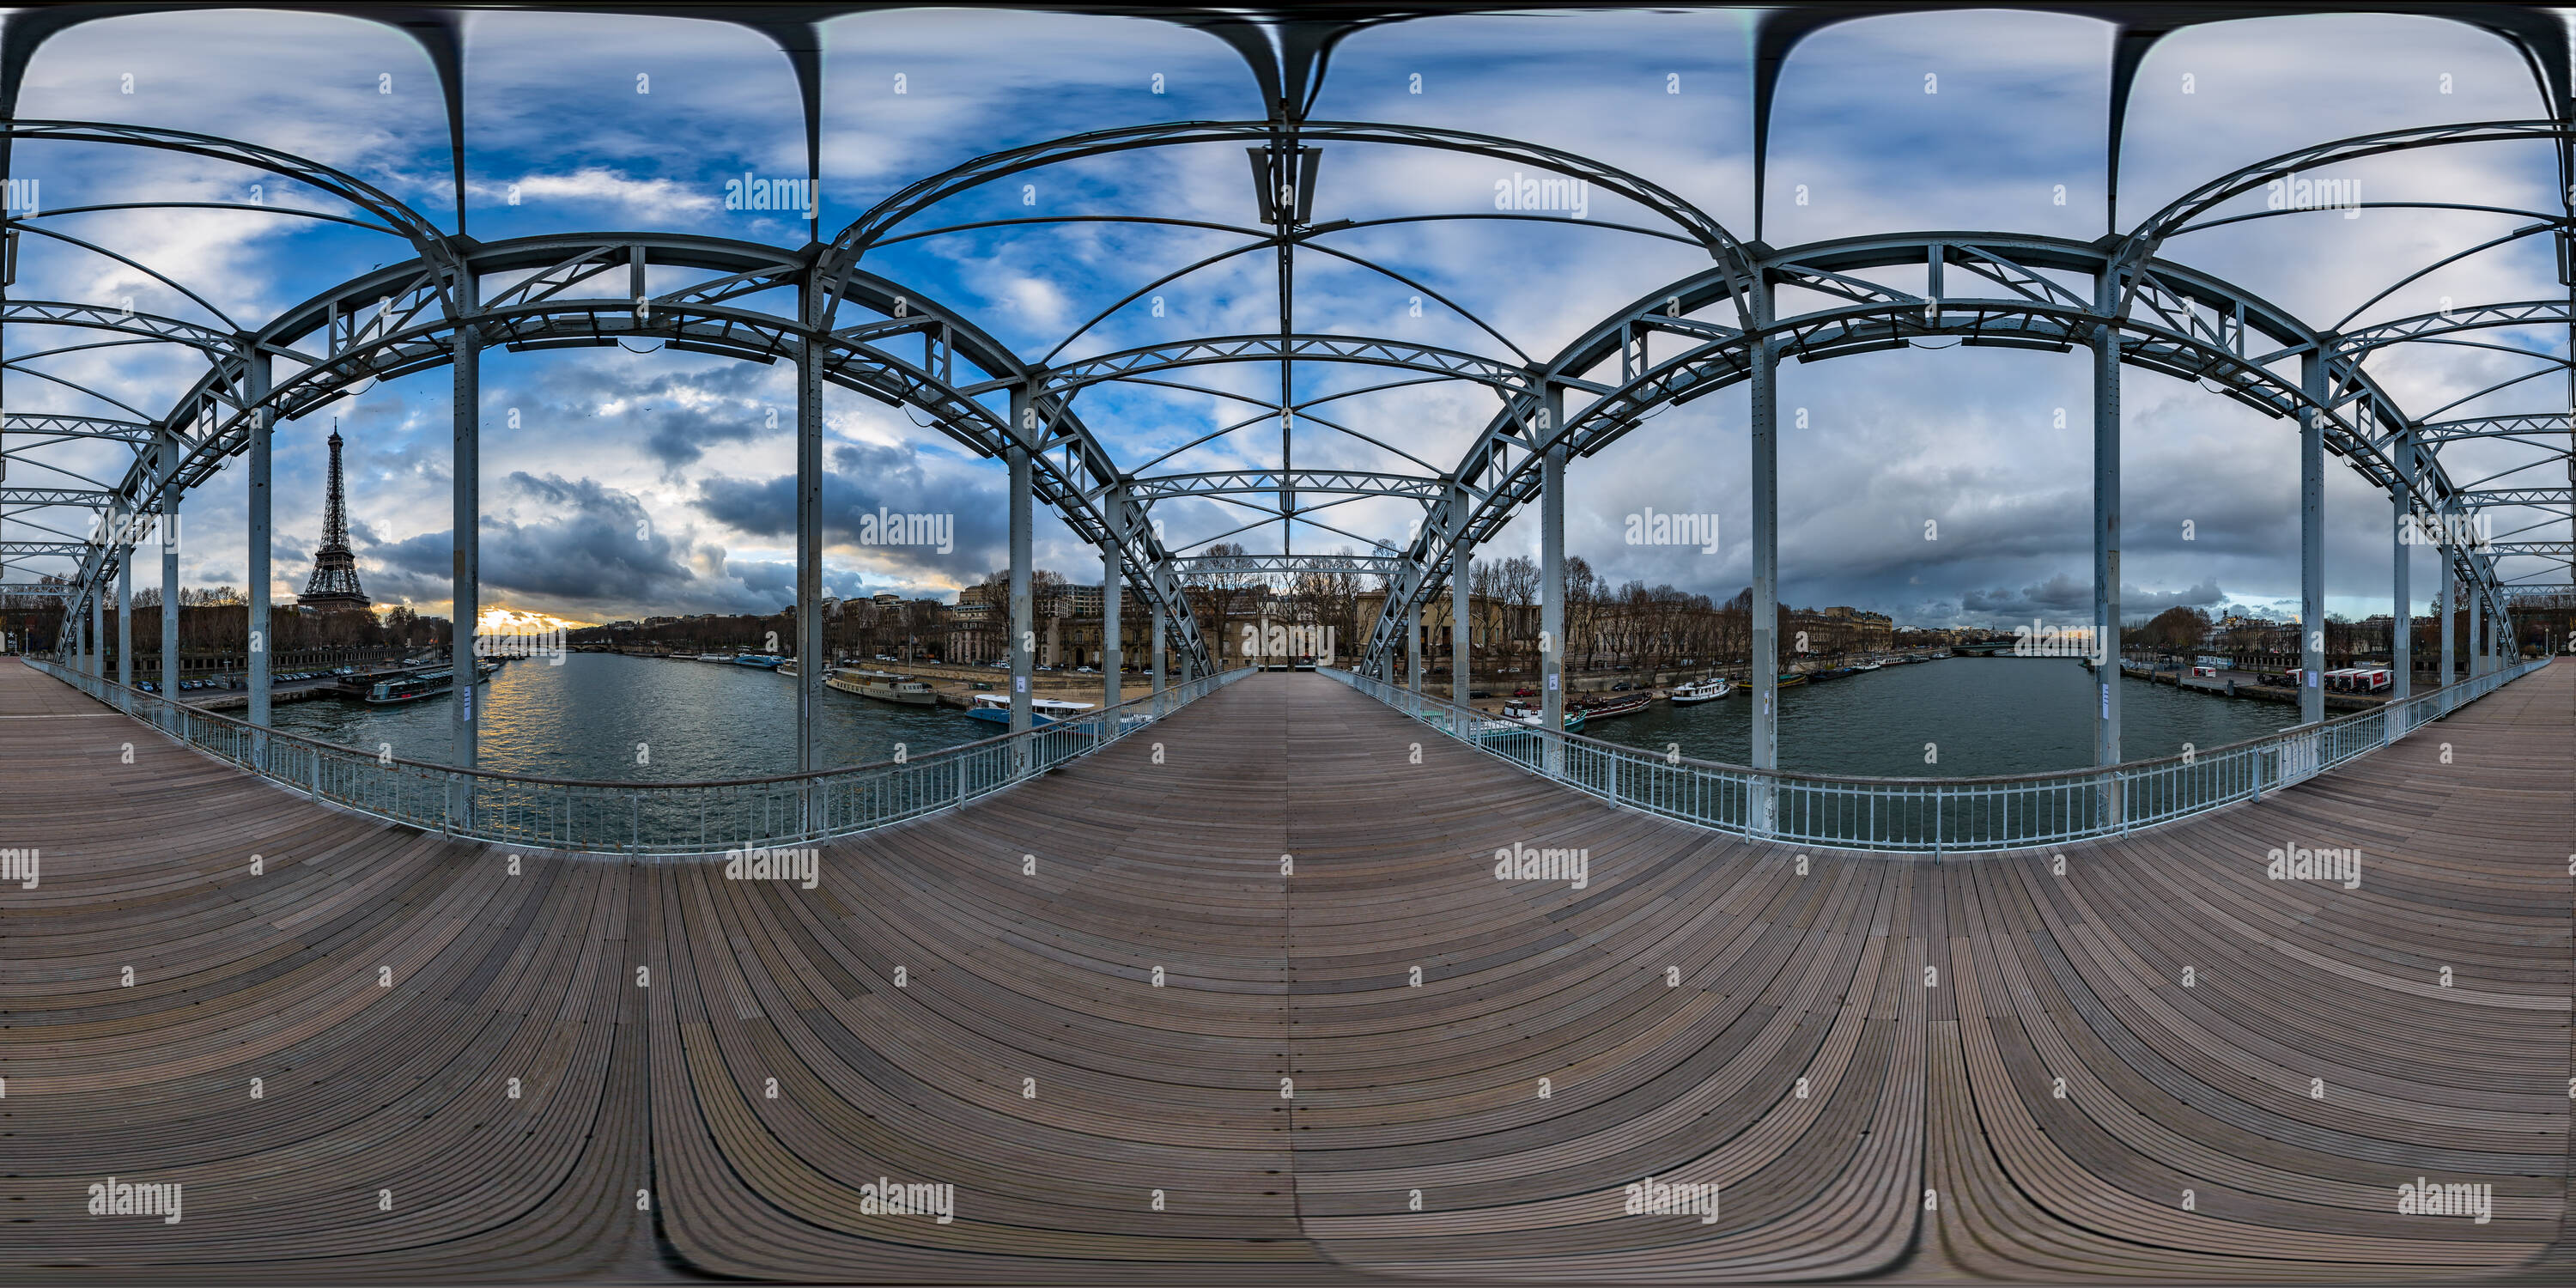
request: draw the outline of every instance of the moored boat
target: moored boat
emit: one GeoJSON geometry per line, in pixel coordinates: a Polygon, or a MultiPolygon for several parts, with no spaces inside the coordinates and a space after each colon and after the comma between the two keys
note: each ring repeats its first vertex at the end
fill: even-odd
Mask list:
{"type": "MultiPolygon", "coordinates": [[[[864,668],[840,667],[827,672],[825,682],[827,687],[861,696],[904,705],[932,706],[936,704],[936,692],[928,682],[887,672],[864,668]]],[[[1007,723],[1007,699],[1001,706],[1007,723]]]]}
{"type": "Polygon", "coordinates": [[[765,669],[775,669],[783,665],[787,659],[779,655],[745,653],[736,655],[729,660],[737,665],[765,669]]]}
{"type": "MultiPolygon", "coordinates": [[[[1502,713],[1505,719],[1530,727],[1539,727],[1543,719],[1543,707],[1535,700],[1516,699],[1506,703],[1502,713]]],[[[1585,724],[1585,712],[1580,708],[1567,708],[1562,715],[1563,729],[1568,732],[1580,732],[1585,724]]]]}
{"type": "Polygon", "coordinates": [[[1804,684],[1808,682],[1809,677],[1806,673],[1782,672],[1775,677],[1776,687],[1783,688],[1804,684]]]}
{"type": "MultiPolygon", "coordinates": [[[[1034,726],[1049,725],[1072,719],[1093,708],[1093,704],[1048,698],[1032,698],[1032,717],[1034,726]]],[[[974,696],[974,705],[965,713],[971,718],[1008,725],[1010,721],[1010,696],[1002,693],[979,693],[974,696]]]]}
{"type": "Polygon", "coordinates": [[[695,656],[695,661],[720,663],[732,661],[732,655],[713,653],[702,653],[695,656]]]}
{"type": "Polygon", "coordinates": [[[1732,681],[1724,677],[1712,677],[1676,686],[1670,693],[1668,699],[1673,705],[1682,706],[1699,704],[1728,696],[1734,689],[1732,681]]]}
{"type": "MultiPolygon", "coordinates": [[[[376,679],[361,696],[367,703],[379,705],[396,704],[448,695],[454,688],[454,667],[440,667],[409,671],[376,679]]],[[[479,664],[476,669],[478,682],[488,680],[497,667],[487,662],[479,664]]]]}
{"type": "Polygon", "coordinates": [[[1607,719],[1630,715],[1643,711],[1649,706],[1652,697],[1648,694],[1640,691],[1618,695],[1606,701],[1584,705],[1580,710],[1586,719],[1607,719]]]}

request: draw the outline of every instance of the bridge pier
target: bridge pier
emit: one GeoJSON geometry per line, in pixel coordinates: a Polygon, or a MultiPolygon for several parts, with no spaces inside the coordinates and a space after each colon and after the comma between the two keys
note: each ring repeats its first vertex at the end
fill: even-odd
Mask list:
{"type": "MultiPolygon", "coordinates": [[[[2436,614],[2439,653],[2437,687],[2446,688],[2452,684],[2455,664],[2453,605],[2454,569],[2451,561],[2449,544],[2445,538],[2437,544],[2436,614]]],[[[2442,704],[2445,711],[2452,705],[2446,697],[2442,704]]],[[[2438,530],[2447,533],[2447,525],[2438,530]]]]}
{"type": "MultiPolygon", "coordinates": [[[[2121,694],[2120,690],[2122,434],[2120,343],[2117,325],[2096,326],[2093,337],[2094,559],[2094,650],[2097,658],[2098,710],[2095,721],[2095,765],[2108,766],[2122,763],[2121,694]]],[[[2115,311],[2120,291],[2118,275],[2106,272],[2096,281],[2097,298],[2106,315],[2115,311]]],[[[2116,819],[2122,805],[2108,794],[2103,802],[2116,819]]]]}
{"type": "Polygon", "coordinates": [[[85,668],[88,674],[95,678],[104,678],[104,602],[99,587],[92,587],[88,597],[89,624],[85,668]]]}
{"type": "Polygon", "coordinates": [[[1158,696],[1165,691],[1166,615],[1163,608],[1157,604],[1152,612],[1151,669],[1151,691],[1158,696]]]}
{"type": "Polygon", "coordinates": [[[177,532],[182,493],[176,481],[176,444],[166,436],[160,442],[157,459],[161,478],[160,515],[156,527],[161,542],[161,695],[175,701],[180,677],[179,586],[177,532]]]}
{"type": "MultiPolygon", "coordinates": [[[[821,358],[809,333],[797,346],[797,621],[796,625],[798,766],[801,772],[824,768],[817,760],[817,730],[826,663],[821,605],[823,594],[823,383],[821,358]]],[[[818,322],[822,311],[810,276],[800,287],[801,315],[809,329],[818,322]]]]}
{"type": "MultiPolygon", "coordinates": [[[[246,397],[256,408],[250,425],[246,488],[246,534],[248,549],[248,699],[246,720],[256,728],[267,728],[272,722],[272,685],[271,642],[265,638],[272,626],[271,606],[273,497],[272,480],[274,413],[264,405],[271,388],[272,370],[269,354],[254,350],[247,355],[245,366],[246,397]]],[[[253,763],[266,767],[264,740],[254,734],[253,763]]]]}
{"type": "MultiPolygon", "coordinates": [[[[1778,724],[1777,697],[1779,664],[1777,577],[1778,562],[1777,351],[1767,338],[1756,343],[1750,355],[1749,400],[1751,543],[1751,675],[1753,708],[1750,753],[1751,767],[1761,772],[1778,769],[1778,724]]],[[[1777,831],[1777,799],[1767,780],[1756,784],[1750,802],[1748,824],[1758,835],[1777,831]]],[[[1759,324],[1768,325],[1771,308],[1769,287],[1758,282],[1751,287],[1759,324]]]]}
{"type": "MultiPolygon", "coordinates": [[[[1005,453],[1009,469],[1008,522],[1009,558],[1008,587],[1010,620],[1008,641],[1011,679],[1009,731],[1023,733],[1033,726],[1032,673],[1034,639],[1032,585],[1032,463],[1026,442],[1033,436],[1035,412],[1027,383],[1013,387],[1009,431],[1014,440],[1005,453]]],[[[1015,756],[1025,756],[1025,741],[1014,743],[1015,756]]]]}
{"type": "MultiPolygon", "coordinates": [[[[1102,544],[1103,576],[1102,670],[1104,678],[1104,710],[1120,705],[1122,698],[1120,671],[1122,663],[1121,635],[1122,593],[1122,564],[1119,545],[1113,535],[1102,544]]],[[[1114,733],[1114,727],[1104,726],[1114,733]]]]}
{"type": "Polygon", "coordinates": [[[119,684],[130,688],[133,684],[132,573],[133,546],[125,545],[120,549],[118,575],[117,650],[119,684]]]}
{"type": "MultiPolygon", "coordinates": [[[[2398,479],[2391,493],[2393,525],[2392,592],[2392,674],[2391,707],[2407,699],[2411,690],[2411,548],[2408,538],[2408,520],[2412,513],[2412,494],[2415,471],[2415,444],[2412,426],[2399,430],[2393,456],[2398,479]]],[[[2389,734],[2393,737],[2403,731],[2392,724],[2389,734]]]]}
{"type": "Polygon", "coordinates": [[[2300,723],[2312,725],[2324,720],[2324,697],[2321,678],[2324,654],[2324,635],[2323,491],[2324,485],[2323,418],[2319,410],[2327,395],[2327,368],[2320,355],[2312,351],[2302,357],[2302,387],[2309,401],[2302,405],[2300,420],[2301,519],[2302,667],[2300,694],[2300,723]]]}
{"type": "Polygon", "coordinates": [[[1417,607],[1408,610],[1406,619],[1407,627],[1407,672],[1409,689],[1418,696],[1424,691],[1422,677],[1424,653],[1420,625],[1420,613],[1417,607]]]}
{"type": "Polygon", "coordinates": [[[1541,591],[1541,729],[1547,773],[1562,773],[1565,751],[1562,714],[1564,706],[1563,658],[1566,654],[1563,551],[1565,448],[1561,437],[1563,388],[1551,382],[1545,385],[1540,413],[1540,439],[1545,445],[1542,461],[1540,513],[1541,591]]]}
{"type": "MultiPolygon", "coordinates": [[[[452,361],[453,387],[452,424],[452,609],[451,613],[452,731],[449,765],[472,769],[477,760],[475,627],[479,616],[479,334],[471,324],[456,328],[452,361]]],[[[463,272],[458,279],[458,307],[469,310],[476,306],[473,275],[463,272]]]]}
{"type": "Polygon", "coordinates": [[[1471,688],[1471,640],[1469,620],[1471,588],[1472,553],[1466,542],[1456,544],[1451,581],[1452,608],[1451,641],[1452,680],[1450,700],[1453,704],[1467,704],[1471,688]]]}

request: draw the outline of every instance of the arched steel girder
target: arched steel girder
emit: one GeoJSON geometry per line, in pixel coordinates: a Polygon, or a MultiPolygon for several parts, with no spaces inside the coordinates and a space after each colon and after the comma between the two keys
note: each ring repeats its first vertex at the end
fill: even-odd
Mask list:
{"type": "MultiPolygon", "coordinates": [[[[823,333],[735,302],[769,291],[793,291],[813,271],[810,255],[720,238],[648,234],[547,235],[471,247],[459,270],[481,278],[525,274],[462,320],[434,308],[443,280],[435,265],[418,261],[390,266],[321,292],[238,341],[240,347],[308,363],[302,370],[278,375],[264,404],[286,420],[300,417],[368,382],[424,370],[451,361],[457,327],[474,324],[484,344],[515,348],[596,347],[626,338],[661,339],[677,347],[764,363],[791,356],[808,335],[822,349],[825,379],[889,403],[915,405],[932,414],[940,431],[987,457],[1022,445],[1031,451],[1036,489],[1083,541],[1117,543],[1139,593],[1172,615],[1173,647],[1207,660],[1204,641],[1141,504],[1124,494],[1114,462],[1075,415],[1040,398],[1038,433],[1015,432],[1006,414],[981,405],[950,382],[957,361],[978,372],[1009,373],[1020,369],[1010,349],[907,288],[864,273],[846,278],[843,299],[887,317],[823,333]],[[636,301],[651,269],[688,268],[715,276],[636,301]],[[890,355],[877,342],[915,332],[923,337],[923,360],[917,364],[890,355]],[[322,357],[310,358],[289,345],[308,334],[322,337],[322,357]]],[[[116,494],[149,502],[168,480],[193,489],[246,447],[255,408],[239,390],[239,371],[216,370],[203,377],[153,430],[116,494]]],[[[90,583],[105,565],[94,553],[80,579],[90,583]]]]}
{"type": "MultiPolygon", "coordinates": [[[[2174,199],[2120,239],[2111,257],[2123,274],[2154,259],[2167,239],[2185,230],[2206,212],[2275,178],[2312,168],[2417,148],[2486,142],[2548,141],[2562,152],[2576,135],[2576,123],[2540,120],[2465,123],[2401,129],[2324,142],[2277,155],[2219,176],[2174,199]]],[[[2135,282],[2125,283],[2119,311],[2128,313],[2135,282]]]]}
{"type": "Polygon", "coordinates": [[[452,272],[461,261],[457,246],[446,234],[399,199],[345,172],[280,150],[220,137],[142,125],[60,120],[0,121],[0,137],[12,151],[19,140],[125,145],[195,155],[270,172],[325,193],[366,211],[410,243],[420,258],[452,272]]]}
{"type": "Polygon", "coordinates": [[[817,270],[826,284],[852,272],[866,252],[894,228],[941,201],[1010,175],[1071,161],[1139,149],[1203,143],[1247,143],[1284,146],[1332,141],[1430,148],[1471,154],[1567,174],[1635,202],[1682,228],[1710,253],[1738,286],[1733,293],[1742,319],[1751,324],[1751,253],[1722,224],[1681,197],[1645,179],[1583,156],[1527,142],[1429,126],[1394,123],[1271,120],[1177,122],[1094,131],[993,153],[917,181],[878,203],[835,235],[818,260],[817,270]]]}
{"type": "MultiPolygon", "coordinates": [[[[2105,321],[2085,295],[2045,276],[2050,271],[2091,279],[2116,267],[2117,243],[1962,232],[1845,239],[1776,251],[1761,262],[1762,279],[1779,289],[1803,289],[1841,303],[1776,320],[1757,340],[1803,361],[1902,347],[1918,339],[1949,339],[1976,345],[2064,350],[2086,343],[2105,321]],[[1873,268],[1927,268],[1925,293],[1860,277],[1873,268]],[[1947,289],[1961,275],[1986,295],[1962,296],[1947,289]]],[[[1546,372],[1582,372],[1618,358],[1621,383],[1548,433],[1536,427],[1527,401],[1496,416],[1453,473],[1484,496],[1453,495],[1432,506],[1422,532],[1411,542],[1364,656],[1377,658],[1399,638],[1405,613],[1451,573],[1459,541],[1482,544],[1538,493],[1542,448],[1561,437],[1572,457],[1594,455],[1666,405],[1691,401],[1749,377],[1755,336],[1677,316],[1717,292],[1707,273],[1635,301],[1566,347],[1546,372]],[[1692,347],[1657,362],[1648,343],[1656,332],[1679,334],[1692,347]]],[[[2124,270],[2138,308],[2118,319],[2122,363],[2221,386],[2217,391],[2277,418],[2317,406],[2327,448],[2383,489],[2399,479],[2392,455],[2408,420],[2356,362],[2335,355],[2327,338],[2256,295],[2184,267],[2154,260],[2124,270]],[[2325,400],[2312,400],[2295,377],[2282,377],[2264,364],[2305,353],[2325,354],[2329,378],[2325,400]]],[[[2457,491],[2436,459],[2415,474],[2414,496],[2421,508],[2440,509],[2457,491]]]]}

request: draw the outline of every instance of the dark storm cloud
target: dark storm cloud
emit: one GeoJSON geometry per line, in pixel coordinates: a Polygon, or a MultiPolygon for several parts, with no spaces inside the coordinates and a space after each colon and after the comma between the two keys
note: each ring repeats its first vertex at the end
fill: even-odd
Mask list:
{"type": "MultiPolygon", "coordinates": [[[[871,545],[866,550],[894,575],[988,568],[1007,557],[1006,501],[997,480],[962,471],[930,471],[910,445],[843,444],[833,448],[823,488],[824,520],[828,542],[855,544],[860,540],[859,518],[882,507],[891,513],[953,515],[953,550],[943,554],[934,547],[871,545]]],[[[791,540],[796,530],[796,479],[792,473],[763,480],[717,477],[700,481],[696,507],[709,518],[751,535],[791,540]]]]}

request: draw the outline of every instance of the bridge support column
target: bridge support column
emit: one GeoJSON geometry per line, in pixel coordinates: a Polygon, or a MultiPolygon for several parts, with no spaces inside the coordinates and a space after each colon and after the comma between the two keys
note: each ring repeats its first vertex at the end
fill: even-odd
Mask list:
{"type": "MultiPolygon", "coordinates": [[[[2437,544],[2436,618],[2439,653],[2437,687],[2446,689],[2453,683],[2455,662],[2455,625],[2453,613],[2455,571],[2451,558],[2449,546],[2446,539],[2437,544]]],[[[2442,701],[2441,709],[2447,711],[2452,703],[2447,695],[2442,701]]],[[[2448,532],[2446,525],[2439,531],[2448,532]]]]}
{"type": "MultiPolygon", "coordinates": [[[[182,493],[175,479],[177,444],[165,438],[159,448],[162,482],[159,518],[155,525],[160,542],[161,566],[161,665],[160,694],[174,702],[179,692],[180,673],[179,550],[179,513],[182,493]]],[[[175,730],[175,718],[169,724],[175,730]]]]}
{"type": "Polygon", "coordinates": [[[1472,557],[1469,547],[1462,541],[1456,547],[1450,588],[1452,597],[1451,645],[1452,679],[1450,702],[1461,705],[1468,703],[1471,689],[1471,657],[1470,610],[1472,557]]]}
{"type": "Polygon", "coordinates": [[[1545,386],[1537,440],[1544,443],[1540,513],[1541,615],[1541,726],[1546,772],[1559,775],[1564,769],[1565,749],[1562,715],[1565,702],[1563,660],[1568,650],[1565,638],[1565,590],[1563,561],[1565,448],[1562,439],[1563,387],[1550,383],[1545,386]]]}
{"type": "MultiPolygon", "coordinates": [[[[817,757],[818,716],[826,666],[821,602],[823,595],[823,392],[822,361],[810,336],[797,345],[797,425],[797,611],[795,651],[798,659],[796,719],[799,771],[822,769],[817,757]]],[[[809,328],[819,316],[812,282],[803,285],[802,314],[809,328]]]]}
{"type": "MultiPolygon", "coordinates": [[[[1027,385],[1014,386],[1009,430],[1015,441],[1005,451],[1009,471],[1008,520],[1009,558],[1009,650],[1011,681],[1009,730],[1016,734],[1033,727],[1033,673],[1034,611],[1032,585],[1032,461],[1025,443],[1033,435],[1035,414],[1027,385]]],[[[1014,754],[1015,772],[1024,766],[1025,746],[1022,742],[1014,754]]]]}
{"type": "Polygon", "coordinates": [[[2323,496],[2324,484],[2323,418],[2318,408],[2327,395],[2325,362],[2313,351],[2302,358],[2303,389],[2309,399],[2300,412],[2302,640],[2302,668],[2300,692],[2300,723],[2315,724],[2325,718],[2322,679],[2325,640],[2323,496]]]}
{"type": "Polygon", "coordinates": [[[84,669],[93,678],[104,678],[105,670],[104,658],[105,646],[103,586],[93,586],[89,595],[89,615],[88,640],[84,669]]]}
{"type": "Polygon", "coordinates": [[[1158,696],[1165,691],[1166,619],[1165,613],[1158,605],[1152,613],[1151,666],[1151,691],[1158,696]]]}
{"type": "MultiPolygon", "coordinates": [[[[246,485],[248,589],[248,722],[258,729],[272,724],[271,605],[271,541],[273,516],[272,465],[274,413],[265,406],[272,380],[270,356],[254,350],[245,362],[246,395],[256,408],[249,427],[248,472],[246,485]]],[[[266,767],[265,741],[254,734],[253,765],[266,767]]]]}
{"type": "Polygon", "coordinates": [[[1407,612],[1407,664],[1408,688],[1417,696],[1423,692],[1423,671],[1424,655],[1420,619],[1420,611],[1417,607],[1407,612]]]}
{"type": "MultiPolygon", "coordinates": [[[[1751,767],[1761,772],[1778,769],[1778,677],[1779,671],[1777,575],[1778,565],[1776,351],[1766,338],[1755,345],[1751,357],[1749,406],[1751,539],[1750,680],[1753,705],[1750,753],[1751,767]]],[[[1777,831],[1777,797],[1769,782],[1756,782],[1748,800],[1748,826],[1760,835],[1777,831]]],[[[1756,286],[1755,296],[1768,320],[1768,287],[1756,286]]]]}
{"type": "Polygon", "coordinates": [[[119,559],[117,627],[117,678],[120,685],[131,687],[133,683],[132,574],[133,547],[129,545],[122,548],[119,559]]]}
{"type": "MultiPolygon", "coordinates": [[[[2122,761],[2121,683],[2121,570],[2122,430],[2120,342],[2116,325],[2096,326],[2093,336],[2094,561],[2093,648],[2098,683],[2094,763],[2098,766],[2115,766],[2122,761]]],[[[2106,313],[2116,308],[2119,293],[2118,276],[2106,273],[2097,285],[2097,297],[2106,313]]],[[[2102,800],[2107,813],[2101,822],[2107,826],[2124,818],[2117,783],[2111,783],[2102,800]]]]}
{"type": "MultiPolygon", "coordinates": [[[[2411,551],[2418,534],[2411,530],[2413,481],[2415,476],[2415,451],[2412,427],[2399,430],[2393,456],[2398,480],[2392,492],[2393,551],[2392,562],[2392,687],[2389,700],[2392,705],[2405,701],[2411,693],[2411,551]]],[[[2392,742],[2404,729],[2393,724],[2387,733],[2392,742]]]]}
{"type": "MultiPolygon", "coordinates": [[[[1121,617],[1123,610],[1122,559],[1117,541],[1113,537],[1102,544],[1103,580],[1102,671],[1104,678],[1104,709],[1117,707],[1122,701],[1121,667],[1122,661],[1121,617]]],[[[1115,728],[1104,725],[1104,733],[1116,733],[1115,728]]]]}
{"type": "Polygon", "coordinates": [[[2469,674],[2471,678],[2485,674],[2489,667],[2485,636],[2487,613],[2485,601],[2473,582],[2465,588],[2470,598],[2469,615],[2469,674]]]}
{"type": "MultiPolygon", "coordinates": [[[[477,764],[477,654],[475,646],[479,613],[479,334],[469,325],[456,328],[453,353],[452,458],[452,565],[451,658],[453,681],[451,765],[469,769],[477,764]]],[[[472,274],[460,275],[459,307],[474,308],[472,274]]],[[[471,801],[467,801],[461,823],[471,826],[471,801]]]]}

